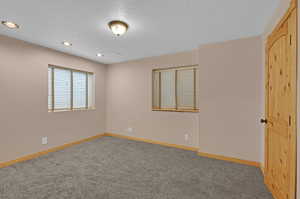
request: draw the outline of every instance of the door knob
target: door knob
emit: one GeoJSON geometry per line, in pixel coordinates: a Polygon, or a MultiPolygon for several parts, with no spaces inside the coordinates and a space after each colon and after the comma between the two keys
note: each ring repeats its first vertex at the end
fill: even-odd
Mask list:
{"type": "Polygon", "coordinates": [[[260,122],[263,123],[267,124],[268,123],[267,119],[261,119],[260,122]]]}

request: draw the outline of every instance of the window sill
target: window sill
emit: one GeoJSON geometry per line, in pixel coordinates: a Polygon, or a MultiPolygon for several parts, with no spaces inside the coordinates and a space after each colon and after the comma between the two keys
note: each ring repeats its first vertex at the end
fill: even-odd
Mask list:
{"type": "Polygon", "coordinates": [[[198,113],[199,111],[199,109],[152,109],[152,111],[157,111],[172,112],[183,112],[198,113]]]}
{"type": "Polygon", "coordinates": [[[74,109],[70,110],[72,109],[67,109],[53,110],[48,110],[49,113],[64,112],[70,112],[85,111],[92,111],[97,109],[95,108],[89,108],[87,109],[84,108],[80,109],[74,109]]]}

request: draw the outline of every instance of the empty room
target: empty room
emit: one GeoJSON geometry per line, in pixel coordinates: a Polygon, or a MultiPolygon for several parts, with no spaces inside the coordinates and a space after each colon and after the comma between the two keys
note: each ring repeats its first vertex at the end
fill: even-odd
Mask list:
{"type": "Polygon", "coordinates": [[[298,11],[298,0],[94,0],[87,1],[79,0],[42,1],[34,0],[0,0],[0,199],[251,199],[300,199],[299,164],[299,137],[297,131],[300,120],[300,71],[297,66],[299,56],[298,43],[299,16],[298,11]]]}

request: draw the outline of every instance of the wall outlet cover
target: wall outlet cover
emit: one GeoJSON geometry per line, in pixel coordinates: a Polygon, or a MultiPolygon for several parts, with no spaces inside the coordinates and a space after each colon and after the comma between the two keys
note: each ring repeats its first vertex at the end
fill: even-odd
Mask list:
{"type": "Polygon", "coordinates": [[[48,143],[48,137],[42,137],[42,144],[45,145],[48,143]]]}
{"type": "Polygon", "coordinates": [[[133,128],[130,127],[126,130],[131,133],[132,131],[133,133],[133,128]]]}

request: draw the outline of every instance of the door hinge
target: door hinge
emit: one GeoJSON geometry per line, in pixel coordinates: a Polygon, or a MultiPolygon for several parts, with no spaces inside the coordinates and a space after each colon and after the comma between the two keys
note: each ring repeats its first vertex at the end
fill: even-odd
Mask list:
{"type": "Polygon", "coordinates": [[[289,126],[291,126],[291,116],[289,116],[289,126]]]}
{"type": "Polygon", "coordinates": [[[292,36],[291,34],[289,40],[290,38],[290,45],[292,45],[292,36]]]}

